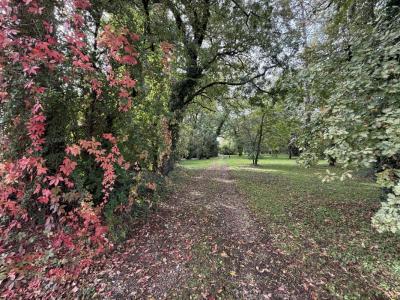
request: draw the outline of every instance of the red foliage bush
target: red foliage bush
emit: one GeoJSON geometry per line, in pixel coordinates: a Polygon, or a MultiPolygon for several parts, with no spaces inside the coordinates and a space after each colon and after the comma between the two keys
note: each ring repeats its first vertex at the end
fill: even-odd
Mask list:
{"type": "MultiPolygon", "coordinates": [[[[0,258],[6,269],[0,269],[2,296],[9,298],[20,296],[51,295],[56,292],[48,283],[62,282],[76,277],[90,266],[95,256],[112,246],[106,237],[107,228],[102,223],[102,211],[116,180],[115,164],[127,169],[129,165],[124,161],[117,144],[117,138],[110,134],[103,134],[101,140],[82,140],[65,148],[65,157],[56,171],[48,169],[43,153],[46,143],[46,114],[43,108],[47,88],[44,77],[56,76],[56,69],[73,69],[70,73],[84,79],[99,99],[106,91],[119,95],[121,112],[131,110],[132,99],[128,90],[133,88],[137,82],[127,73],[117,74],[112,67],[116,65],[137,65],[137,55],[133,44],[139,37],[125,30],[118,30],[106,25],[103,29],[97,44],[104,50],[106,68],[100,69],[94,65],[87,51],[86,34],[82,29],[85,22],[85,12],[92,6],[88,0],[59,1],[72,17],[67,19],[62,25],[63,38],[57,36],[55,25],[43,15],[49,2],[38,0],[0,0],[0,100],[2,104],[22,105],[23,109],[14,116],[11,126],[25,129],[10,136],[2,133],[2,146],[8,154],[3,156],[0,165],[0,258]],[[83,152],[89,154],[103,171],[103,203],[94,207],[91,194],[76,191],[71,176],[78,165],[83,152]],[[25,18],[37,18],[39,32],[22,28],[25,18]],[[11,154],[7,143],[12,138],[17,138],[20,145],[20,151],[11,154]],[[40,222],[38,216],[43,216],[44,222],[40,222]],[[98,80],[104,76],[106,81],[98,80]],[[75,203],[68,205],[68,201],[75,203]]],[[[73,85],[74,77],[63,76],[62,81],[73,85]]]]}

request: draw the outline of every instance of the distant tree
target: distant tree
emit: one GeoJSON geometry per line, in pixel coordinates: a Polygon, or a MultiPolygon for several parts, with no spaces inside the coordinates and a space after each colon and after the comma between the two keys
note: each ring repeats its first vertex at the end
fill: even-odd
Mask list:
{"type": "Polygon", "coordinates": [[[183,138],[178,147],[179,150],[184,153],[184,157],[189,158],[196,158],[200,159],[214,157],[218,156],[218,141],[217,139],[221,134],[223,127],[228,116],[228,114],[224,112],[211,111],[199,111],[195,108],[192,108],[193,113],[189,112],[188,113],[185,119],[185,126],[181,129],[182,133],[181,134],[183,138]]]}
{"type": "Polygon", "coordinates": [[[258,164],[259,158],[262,152],[266,152],[277,153],[283,149],[286,149],[290,139],[290,131],[296,129],[297,125],[292,121],[288,120],[285,115],[284,106],[280,103],[273,103],[268,97],[258,96],[251,100],[246,109],[233,118],[228,123],[228,132],[237,145],[242,146],[244,150],[252,160],[254,165],[258,164]]]}

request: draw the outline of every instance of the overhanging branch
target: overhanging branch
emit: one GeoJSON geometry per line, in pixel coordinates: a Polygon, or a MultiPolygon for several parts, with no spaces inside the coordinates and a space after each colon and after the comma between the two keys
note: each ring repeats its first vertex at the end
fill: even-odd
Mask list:
{"type": "Polygon", "coordinates": [[[256,75],[246,80],[241,81],[237,82],[225,81],[215,81],[208,84],[200,88],[195,92],[185,101],[185,105],[189,104],[196,97],[200,95],[206,90],[214,86],[218,85],[239,86],[244,85],[250,83],[252,83],[254,80],[264,76],[268,70],[273,68],[277,66],[278,65],[275,65],[271,66],[267,67],[269,68],[265,68],[263,72],[256,75]]]}
{"type": "Polygon", "coordinates": [[[194,102],[192,103],[196,104],[205,109],[212,112],[216,112],[217,111],[213,109],[206,106],[199,102],[194,102]]]}

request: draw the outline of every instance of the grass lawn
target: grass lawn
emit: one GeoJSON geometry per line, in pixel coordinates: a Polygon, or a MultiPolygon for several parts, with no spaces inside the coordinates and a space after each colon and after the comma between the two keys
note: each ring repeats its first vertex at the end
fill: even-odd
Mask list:
{"type": "Polygon", "coordinates": [[[309,286],[317,286],[333,297],[344,299],[378,299],[383,298],[400,299],[400,236],[391,234],[379,234],[371,228],[370,218],[379,207],[380,191],[371,180],[359,177],[343,182],[337,181],[324,184],[321,179],[328,169],[334,172],[340,172],[339,169],[331,168],[322,162],[316,167],[305,169],[297,165],[295,160],[289,160],[283,157],[261,159],[258,167],[251,166],[251,160],[234,156],[230,158],[218,158],[206,160],[181,161],[181,166],[190,169],[202,169],[217,163],[229,166],[235,178],[239,190],[248,198],[250,206],[268,230],[275,246],[284,253],[294,258],[309,286]]]}

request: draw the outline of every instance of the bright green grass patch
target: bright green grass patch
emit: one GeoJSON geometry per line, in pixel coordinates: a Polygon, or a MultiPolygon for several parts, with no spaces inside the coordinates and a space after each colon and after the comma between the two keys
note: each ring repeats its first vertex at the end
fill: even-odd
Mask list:
{"type": "Polygon", "coordinates": [[[229,166],[237,182],[238,189],[249,199],[249,205],[265,223],[276,246],[289,255],[298,258],[300,266],[309,277],[320,283],[321,287],[332,296],[347,299],[366,299],[378,297],[400,299],[400,235],[380,234],[373,230],[370,223],[372,216],[379,206],[380,191],[371,179],[356,177],[351,180],[323,183],[322,178],[328,169],[332,172],[341,173],[340,168],[330,168],[323,162],[309,170],[297,165],[296,161],[281,157],[261,159],[258,167],[252,166],[250,160],[244,157],[232,157],[203,160],[191,160],[180,163],[186,168],[195,169],[205,168],[215,165],[225,165],[229,166]]]}
{"type": "MultiPolygon", "coordinates": [[[[224,156],[216,158],[205,159],[199,160],[198,159],[184,160],[180,161],[180,165],[186,168],[191,169],[201,169],[210,167],[214,165],[226,165],[230,167],[251,167],[251,160],[244,156],[230,155],[232,156],[224,156]]],[[[287,156],[280,155],[272,158],[268,156],[262,157],[259,161],[260,165],[266,163],[270,164],[271,163],[277,167],[282,169],[282,171],[285,171],[285,167],[296,166],[296,159],[291,160],[287,159],[287,156]]],[[[325,162],[321,161],[320,164],[326,164],[325,162]]]]}

